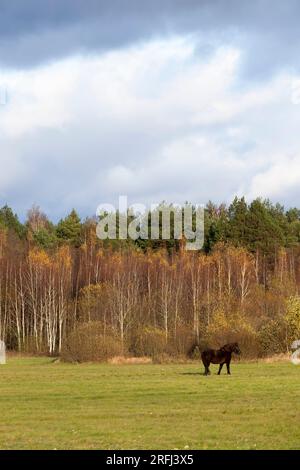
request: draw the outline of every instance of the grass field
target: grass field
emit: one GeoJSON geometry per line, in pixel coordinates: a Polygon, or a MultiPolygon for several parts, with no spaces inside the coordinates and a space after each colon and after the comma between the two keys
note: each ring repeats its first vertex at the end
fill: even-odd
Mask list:
{"type": "Polygon", "coordinates": [[[75,365],[51,362],[48,358],[9,358],[8,364],[0,367],[0,449],[222,449],[300,449],[300,368],[289,363],[267,363],[232,364],[232,376],[216,376],[217,366],[211,366],[213,373],[210,377],[203,377],[201,364],[169,365],[124,365],[90,364],[75,365]]]}

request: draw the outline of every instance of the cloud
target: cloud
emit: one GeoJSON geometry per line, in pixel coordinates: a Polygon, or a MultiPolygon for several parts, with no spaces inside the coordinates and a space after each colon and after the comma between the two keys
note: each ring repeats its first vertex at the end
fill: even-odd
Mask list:
{"type": "Polygon", "coordinates": [[[70,120],[68,100],[75,98],[73,88],[76,70],[76,65],[72,60],[68,60],[62,63],[38,69],[16,72],[8,72],[0,74],[2,81],[6,87],[7,102],[0,115],[0,134],[13,138],[17,138],[29,132],[31,133],[40,129],[47,128],[62,128],[64,124],[70,120]]]}
{"type": "Polygon", "coordinates": [[[149,41],[124,48],[91,55],[80,54],[38,67],[0,72],[0,82],[7,83],[9,103],[0,109],[0,157],[3,170],[0,180],[0,195],[3,203],[7,202],[22,214],[35,202],[54,218],[58,218],[73,207],[78,208],[82,215],[93,214],[101,202],[116,202],[119,194],[127,194],[131,202],[151,203],[162,201],[205,203],[210,199],[220,202],[227,201],[236,194],[272,196],[290,204],[289,190],[293,191],[294,198],[300,195],[295,183],[298,171],[300,108],[291,102],[291,83],[298,77],[286,72],[279,72],[263,82],[248,84],[241,88],[239,78],[243,64],[243,49],[224,44],[203,57],[196,54],[200,44],[192,35],[149,41]],[[280,181],[279,177],[285,164],[293,170],[294,176],[280,181]]]}
{"type": "Polygon", "coordinates": [[[281,155],[276,156],[275,162],[265,170],[255,175],[252,179],[248,194],[247,195],[250,200],[257,197],[270,198],[273,200],[284,199],[290,204],[296,204],[296,197],[299,197],[300,165],[300,156],[299,154],[295,156],[281,155]]]}
{"type": "Polygon", "coordinates": [[[286,69],[299,69],[299,42],[300,34],[298,24],[300,5],[298,0],[290,0],[286,2],[279,0],[255,0],[250,2],[213,0],[153,0],[149,3],[138,0],[59,0],[29,0],[25,2],[21,0],[2,0],[0,10],[0,63],[5,67],[24,68],[38,65],[42,62],[53,61],[76,54],[96,54],[127,47],[139,43],[163,37],[194,35],[199,41],[198,53],[202,55],[207,51],[212,51],[226,43],[244,50],[243,75],[244,79],[252,79],[263,80],[275,71],[286,69]]]}

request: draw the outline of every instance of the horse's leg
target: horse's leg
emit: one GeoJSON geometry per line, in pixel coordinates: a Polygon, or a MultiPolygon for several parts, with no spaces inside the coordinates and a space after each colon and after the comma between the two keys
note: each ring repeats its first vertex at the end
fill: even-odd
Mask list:
{"type": "Polygon", "coordinates": [[[224,364],[224,362],[220,364],[219,368],[218,375],[220,375],[222,368],[224,364]]]}
{"type": "Polygon", "coordinates": [[[205,368],[204,375],[206,375],[210,374],[209,367],[210,363],[209,358],[205,352],[204,351],[201,355],[201,357],[203,364],[205,368]]]}
{"type": "Polygon", "coordinates": [[[227,370],[227,374],[231,375],[230,368],[230,361],[228,361],[227,363],[226,361],[227,370]]]}
{"type": "Polygon", "coordinates": [[[204,360],[203,359],[203,363],[205,368],[204,375],[208,375],[210,374],[209,367],[210,363],[208,361],[204,360]]]}

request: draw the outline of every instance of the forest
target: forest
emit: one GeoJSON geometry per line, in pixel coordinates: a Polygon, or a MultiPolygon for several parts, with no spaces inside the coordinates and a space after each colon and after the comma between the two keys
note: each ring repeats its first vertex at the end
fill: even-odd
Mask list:
{"type": "Polygon", "coordinates": [[[0,339],[4,340],[8,349],[25,353],[59,356],[66,361],[101,361],[117,356],[149,357],[158,362],[186,358],[192,343],[197,340],[200,348],[206,345],[219,346],[229,341],[238,341],[245,357],[256,358],[289,352],[292,341],[300,338],[300,210],[296,208],[285,210],[283,206],[259,198],[248,204],[244,198],[235,198],[230,205],[208,203],[205,208],[205,239],[203,249],[195,252],[185,250],[185,240],[99,240],[96,235],[96,218],[81,220],[75,210],[54,225],[36,205],[28,211],[26,220],[23,224],[9,206],[0,208],[0,339]]]}

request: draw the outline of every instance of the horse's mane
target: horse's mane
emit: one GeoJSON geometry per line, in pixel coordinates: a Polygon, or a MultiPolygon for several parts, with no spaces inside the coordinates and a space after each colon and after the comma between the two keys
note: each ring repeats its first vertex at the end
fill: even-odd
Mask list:
{"type": "MultiPolygon", "coordinates": [[[[199,353],[207,349],[207,345],[204,343],[201,344],[200,341],[195,340],[189,348],[187,352],[187,356],[190,357],[194,354],[196,349],[198,349],[199,353]]],[[[226,343],[226,344],[222,346],[218,349],[215,349],[215,351],[219,351],[230,352],[232,351],[232,347],[237,343],[226,343]]]]}
{"type": "Polygon", "coordinates": [[[222,351],[231,352],[234,346],[238,344],[237,343],[231,342],[232,343],[228,343],[224,345],[219,349],[222,351]]]}
{"type": "Polygon", "coordinates": [[[202,338],[198,339],[196,337],[189,348],[187,353],[188,357],[191,357],[195,352],[198,348],[199,353],[201,353],[208,348],[208,346],[205,340],[201,339],[202,338]]]}

